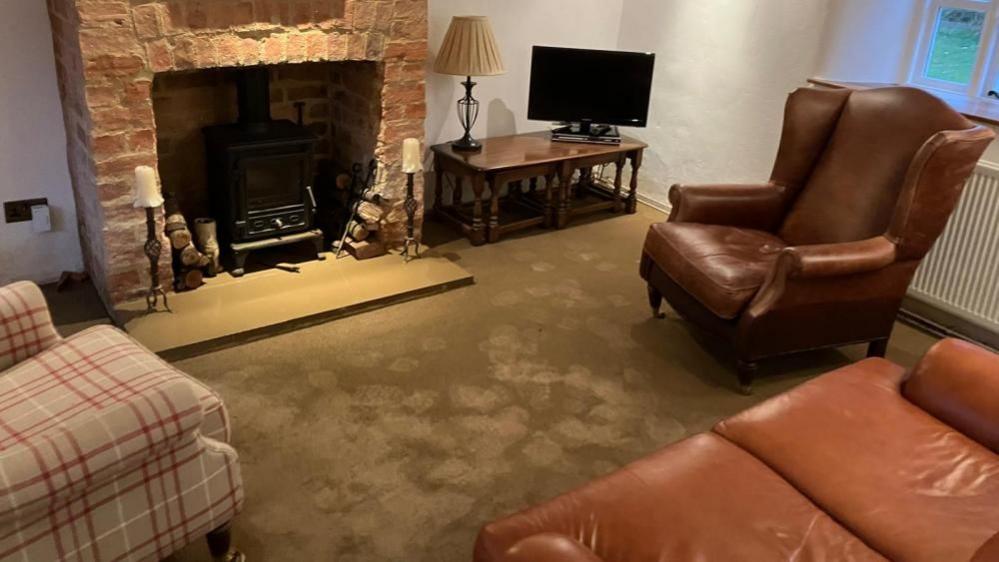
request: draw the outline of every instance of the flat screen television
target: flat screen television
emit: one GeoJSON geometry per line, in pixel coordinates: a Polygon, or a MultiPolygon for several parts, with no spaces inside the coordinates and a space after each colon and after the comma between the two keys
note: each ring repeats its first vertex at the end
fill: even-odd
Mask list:
{"type": "Polygon", "coordinates": [[[543,46],[534,46],[532,60],[528,118],[532,120],[575,123],[586,125],[593,124],[635,127],[644,127],[647,123],[654,69],[655,55],[651,53],[575,49],[543,46]]]}

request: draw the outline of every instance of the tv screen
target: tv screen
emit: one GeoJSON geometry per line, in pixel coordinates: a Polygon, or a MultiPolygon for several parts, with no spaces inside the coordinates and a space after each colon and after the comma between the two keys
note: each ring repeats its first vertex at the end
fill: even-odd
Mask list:
{"type": "Polygon", "coordinates": [[[587,50],[537,46],[533,49],[528,119],[545,121],[588,122],[598,124],[637,127],[646,127],[650,101],[655,55],[651,53],[587,50]]]}

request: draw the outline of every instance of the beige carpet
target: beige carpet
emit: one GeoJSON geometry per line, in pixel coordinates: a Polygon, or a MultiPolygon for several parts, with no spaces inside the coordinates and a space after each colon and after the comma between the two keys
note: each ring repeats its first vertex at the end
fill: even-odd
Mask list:
{"type": "MultiPolygon", "coordinates": [[[[231,413],[247,491],[246,509],[234,526],[236,542],[252,561],[328,560],[333,561],[468,562],[477,529],[485,522],[578,485],[686,435],[708,429],[716,420],[862,355],[863,348],[818,353],[765,364],[753,398],[737,394],[731,365],[672,314],[665,320],[652,320],[637,270],[640,247],[648,224],[665,218],[644,206],[636,216],[611,216],[556,232],[543,231],[475,249],[458,239],[437,247],[475,274],[478,285],[183,361],[177,366],[220,390],[231,413]]],[[[934,340],[900,324],[892,341],[889,358],[910,365],[934,340]]],[[[175,556],[176,561],[209,560],[201,541],[175,556]]]]}

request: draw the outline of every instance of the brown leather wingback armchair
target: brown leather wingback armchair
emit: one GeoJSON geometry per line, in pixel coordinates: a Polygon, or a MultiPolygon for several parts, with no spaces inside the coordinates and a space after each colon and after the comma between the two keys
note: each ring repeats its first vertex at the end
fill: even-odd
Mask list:
{"type": "Polygon", "coordinates": [[[860,91],[799,89],[788,98],[782,138],[770,182],[760,185],[674,185],[670,192],[672,211],[667,222],[651,226],[641,261],[641,275],[648,283],[649,301],[657,318],[664,297],[675,310],[691,322],[729,341],[735,349],[740,384],[748,393],[760,359],[808,350],[870,341],[869,356],[883,356],[901,302],[917,266],[943,230],[970,174],[995,133],[973,124],[936,97],[915,88],[895,87],[860,91]]]}

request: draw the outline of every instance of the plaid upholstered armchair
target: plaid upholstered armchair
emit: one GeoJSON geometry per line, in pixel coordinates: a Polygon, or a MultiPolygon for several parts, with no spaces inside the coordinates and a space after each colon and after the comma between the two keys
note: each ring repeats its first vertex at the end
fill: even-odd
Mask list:
{"type": "Polygon", "coordinates": [[[179,372],[111,326],[100,326],[63,340],[54,329],[41,291],[32,283],[18,283],[0,289],[0,560],[158,560],[205,535],[215,559],[230,561],[243,558],[229,546],[229,523],[242,507],[243,493],[237,454],[228,444],[230,430],[227,414],[218,396],[205,386],[179,372]]]}

